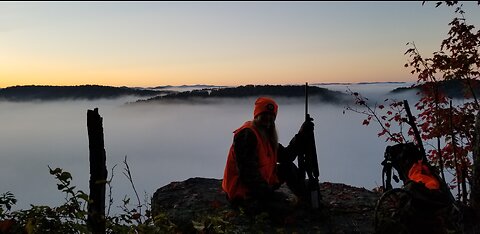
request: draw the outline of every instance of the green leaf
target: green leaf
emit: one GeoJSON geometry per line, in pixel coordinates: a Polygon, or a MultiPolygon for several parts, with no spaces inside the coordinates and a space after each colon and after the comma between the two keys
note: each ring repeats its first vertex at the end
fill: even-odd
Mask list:
{"type": "Polygon", "coordinates": [[[192,220],[192,223],[195,229],[200,232],[204,231],[205,227],[205,225],[203,223],[192,220]]]}
{"type": "Polygon", "coordinates": [[[83,193],[79,194],[76,196],[76,197],[85,201],[87,202],[91,201],[89,199],[89,196],[87,194],[83,193]]]}
{"type": "Polygon", "coordinates": [[[53,175],[57,174],[62,172],[62,169],[60,168],[56,168],[53,170],[49,167],[50,174],[53,175]]]}
{"type": "Polygon", "coordinates": [[[59,179],[63,181],[68,181],[66,180],[72,179],[72,177],[70,173],[68,172],[62,172],[60,176],[59,175],[59,179]]]}
{"type": "Polygon", "coordinates": [[[63,190],[66,186],[62,184],[57,184],[57,189],[59,190],[63,190]]]}

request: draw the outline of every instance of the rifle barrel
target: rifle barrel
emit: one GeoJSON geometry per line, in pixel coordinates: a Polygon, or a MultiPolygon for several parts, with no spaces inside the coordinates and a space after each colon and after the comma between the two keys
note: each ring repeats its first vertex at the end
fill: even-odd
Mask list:
{"type": "Polygon", "coordinates": [[[305,120],[307,121],[309,120],[308,107],[308,82],[306,82],[305,89],[305,120]]]}

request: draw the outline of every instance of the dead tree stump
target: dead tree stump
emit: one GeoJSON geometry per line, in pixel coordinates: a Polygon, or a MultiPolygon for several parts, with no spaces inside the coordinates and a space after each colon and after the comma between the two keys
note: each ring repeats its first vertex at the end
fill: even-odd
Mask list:
{"type": "Polygon", "coordinates": [[[106,159],[106,153],[104,147],[104,140],[102,118],[98,112],[98,107],[93,110],[87,110],[87,124],[89,143],[90,180],[89,182],[90,194],[90,201],[88,205],[88,213],[87,224],[91,233],[105,233],[105,194],[107,178],[106,159]]]}

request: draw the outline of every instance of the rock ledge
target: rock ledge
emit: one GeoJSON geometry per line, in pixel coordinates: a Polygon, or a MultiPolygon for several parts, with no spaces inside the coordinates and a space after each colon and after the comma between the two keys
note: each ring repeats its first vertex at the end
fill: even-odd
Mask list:
{"type": "MultiPolygon", "coordinates": [[[[375,206],[380,194],[368,190],[364,188],[358,188],[343,184],[325,182],[320,184],[322,197],[326,207],[319,211],[306,208],[294,208],[292,213],[281,222],[274,222],[268,214],[264,213],[255,216],[247,215],[241,210],[232,208],[226,199],[221,187],[221,179],[191,178],[181,182],[173,182],[157,190],[154,194],[152,200],[152,215],[166,217],[174,232],[190,233],[195,232],[216,233],[221,232],[240,233],[260,231],[267,232],[330,233],[373,233],[373,219],[375,206]]],[[[286,186],[282,186],[278,191],[288,197],[294,197],[286,186]]]]}

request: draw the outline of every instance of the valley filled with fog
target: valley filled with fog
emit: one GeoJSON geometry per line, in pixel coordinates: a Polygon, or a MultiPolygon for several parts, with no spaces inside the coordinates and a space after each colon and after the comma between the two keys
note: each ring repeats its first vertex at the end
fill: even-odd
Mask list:
{"type": "MultiPolygon", "coordinates": [[[[86,114],[88,109],[98,108],[103,121],[108,173],[110,179],[114,165],[112,187],[114,206],[119,206],[124,196],[135,198],[129,181],[123,174],[124,168],[123,161],[126,155],[136,188],[141,197],[152,196],[157,189],[174,181],[180,181],[193,177],[222,178],[228,150],[231,144],[234,130],[253,117],[253,105],[255,98],[222,99],[207,103],[193,103],[124,105],[139,99],[134,96],[110,100],[27,102],[0,102],[0,122],[1,126],[0,143],[0,194],[10,190],[19,201],[13,209],[28,209],[30,204],[58,206],[64,202],[64,195],[58,191],[54,177],[49,174],[48,167],[54,168],[59,167],[72,173],[74,186],[88,193],[89,167],[89,158],[86,114]]],[[[371,189],[381,185],[381,163],[387,142],[377,136],[379,127],[375,122],[368,126],[361,125],[365,116],[345,110],[346,106],[311,102],[309,106],[310,115],[314,118],[316,142],[321,182],[345,183],[349,185],[371,189]]],[[[276,124],[280,143],[286,145],[298,130],[304,119],[304,99],[276,98],[279,108],[276,124]]],[[[399,96],[386,95],[390,90],[407,84],[380,84],[348,85],[350,89],[370,98],[372,102],[381,102],[386,98],[409,99],[413,110],[416,97],[414,92],[403,93],[399,96]]],[[[343,92],[347,89],[346,85],[326,85],[322,87],[343,92]]]]}

